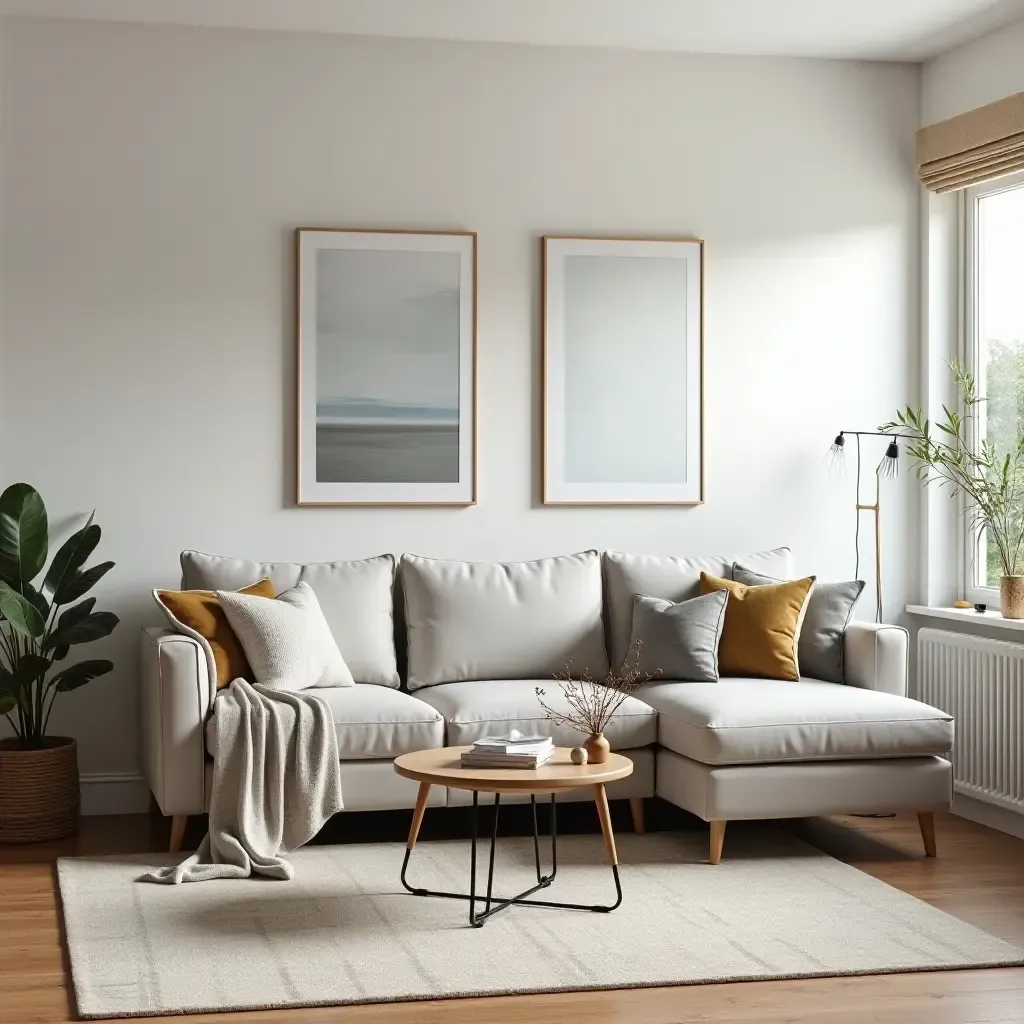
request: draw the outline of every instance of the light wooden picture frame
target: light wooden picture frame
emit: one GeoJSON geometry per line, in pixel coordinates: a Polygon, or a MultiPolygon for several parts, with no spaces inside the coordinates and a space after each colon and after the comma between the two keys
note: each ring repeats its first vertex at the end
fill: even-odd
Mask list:
{"type": "Polygon", "coordinates": [[[703,378],[703,241],[698,239],[603,238],[547,235],[542,238],[543,342],[543,503],[548,505],[627,504],[698,505],[705,501],[703,378]]]}
{"type": "Polygon", "coordinates": [[[477,359],[476,234],[472,232],[300,228],[295,231],[297,290],[297,501],[299,505],[474,505],[477,500],[477,359]]]}

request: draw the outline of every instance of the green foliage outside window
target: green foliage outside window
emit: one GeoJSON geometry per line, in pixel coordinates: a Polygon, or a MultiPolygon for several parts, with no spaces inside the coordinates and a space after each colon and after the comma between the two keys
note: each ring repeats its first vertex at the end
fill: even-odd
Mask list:
{"type": "MultiPolygon", "coordinates": [[[[987,342],[986,377],[985,435],[993,444],[997,452],[1004,455],[1014,450],[1018,439],[1024,432],[1024,345],[1019,341],[994,341],[987,342]]],[[[986,560],[977,576],[989,586],[997,588],[1002,574],[997,546],[990,531],[985,531],[984,545],[979,551],[986,560]]]]}

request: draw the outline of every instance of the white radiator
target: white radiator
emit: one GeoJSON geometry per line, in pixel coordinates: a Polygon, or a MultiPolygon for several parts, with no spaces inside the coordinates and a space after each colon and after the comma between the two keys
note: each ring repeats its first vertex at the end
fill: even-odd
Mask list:
{"type": "Polygon", "coordinates": [[[952,715],[955,722],[953,762],[955,792],[1017,812],[1024,812],[1024,644],[1004,642],[924,627],[918,634],[918,698],[952,715]]]}

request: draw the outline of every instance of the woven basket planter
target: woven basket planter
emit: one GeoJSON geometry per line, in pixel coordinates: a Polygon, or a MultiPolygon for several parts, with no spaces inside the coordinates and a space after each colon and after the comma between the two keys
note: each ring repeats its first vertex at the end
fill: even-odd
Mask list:
{"type": "Polygon", "coordinates": [[[0,739],[0,843],[22,843],[52,840],[74,835],[77,830],[80,798],[76,741],[70,737],[46,737],[43,749],[25,750],[17,746],[17,739],[0,739]]]}

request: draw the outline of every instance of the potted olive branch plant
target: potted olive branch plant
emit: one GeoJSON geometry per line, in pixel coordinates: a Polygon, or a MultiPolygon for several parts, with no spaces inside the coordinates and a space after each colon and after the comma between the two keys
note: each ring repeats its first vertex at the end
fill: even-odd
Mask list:
{"type": "Polygon", "coordinates": [[[107,561],[85,569],[85,563],[100,541],[101,532],[92,517],[57,550],[38,588],[33,582],[46,566],[48,551],[48,516],[41,496],[28,484],[16,483],[0,493],[0,711],[13,728],[15,736],[0,740],[0,842],[24,842],[58,838],[75,833],[79,800],[76,740],[47,734],[52,705],[59,694],[76,689],[113,669],[110,660],[88,660],[65,664],[72,647],[108,636],[119,622],[116,614],[94,610],[95,598],[80,600],[115,564],[107,561]]]}
{"type": "Polygon", "coordinates": [[[907,452],[917,464],[917,475],[926,485],[934,482],[951,488],[951,496],[963,496],[963,512],[973,530],[984,529],[989,546],[1001,569],[1000,587],[1002,615],[1011,619],[1024,619],[1024,557],[1024,436],[1015,428],[1013,440],[1001,446],[986,438],[980,438],[974,446],[971,442],[977,435],[978,411],[987,398],[978,396],[975,377],[962,363],[954,361],[950,365],[964,411],[962,415],[943,406],[944,420],[933,423],[925,418],[921,410],[908,407],[897,413],[896,419],[879,427],[882,432],[901,432],[908,441],[907,452]]]}

